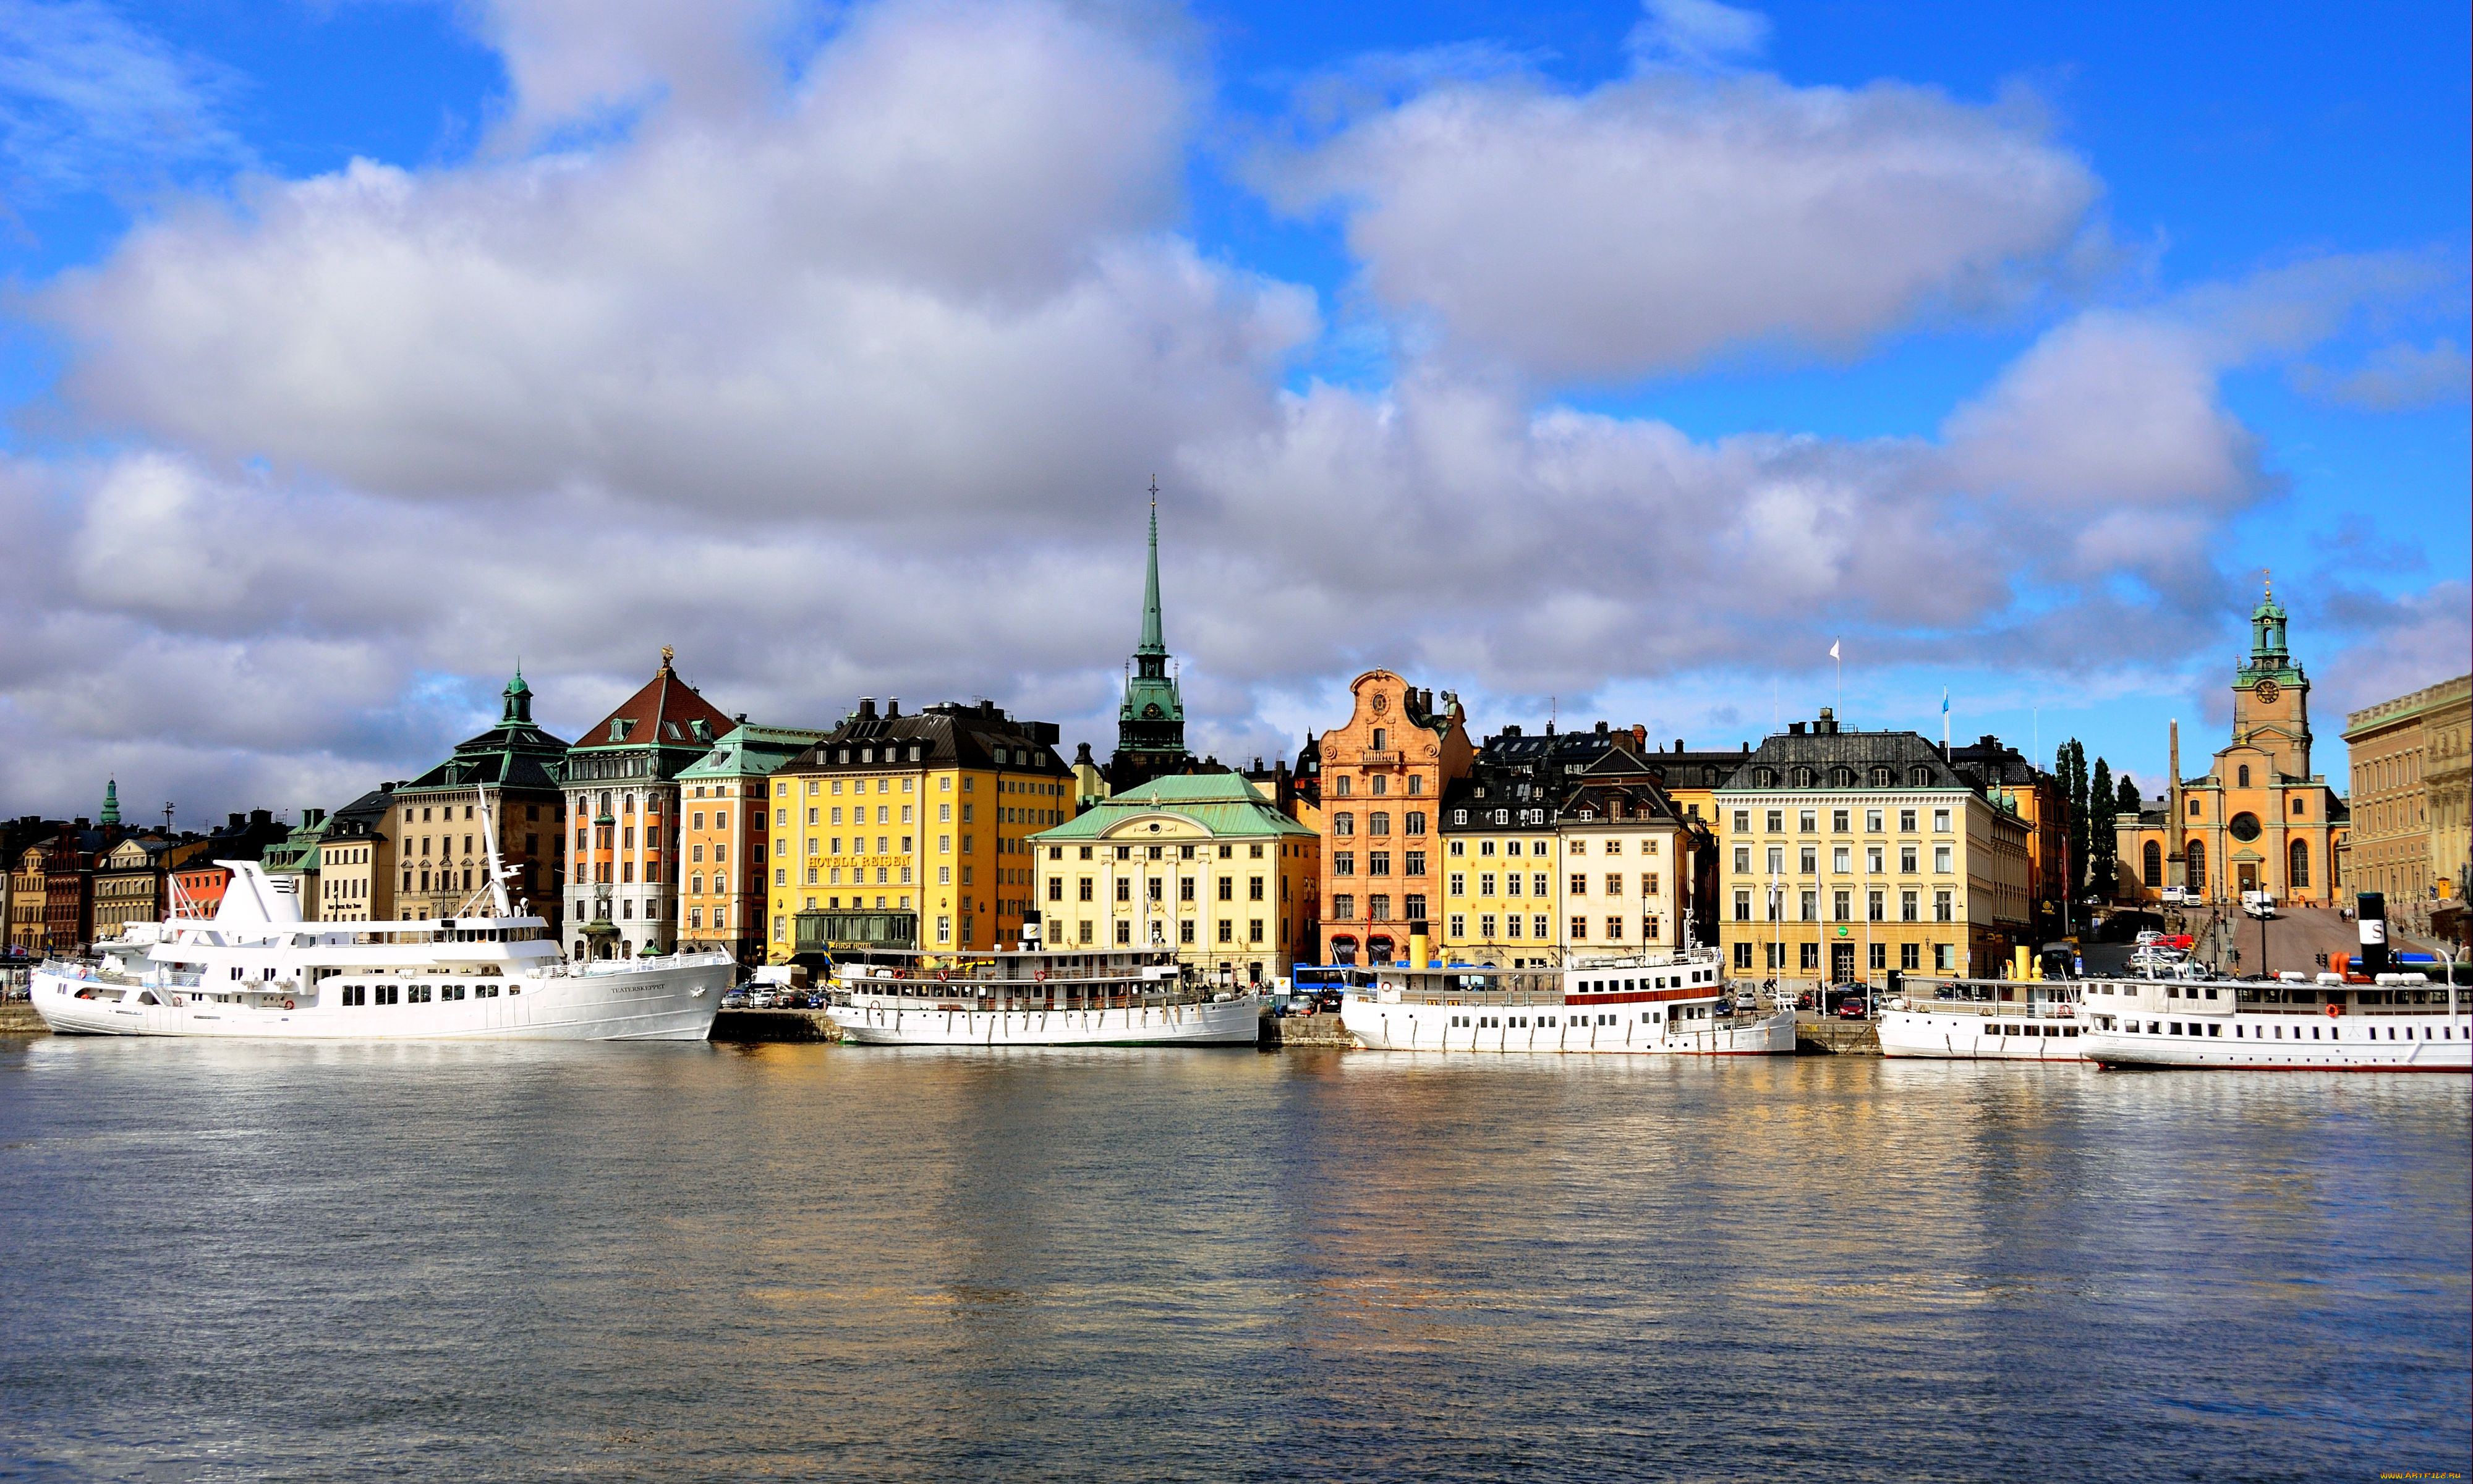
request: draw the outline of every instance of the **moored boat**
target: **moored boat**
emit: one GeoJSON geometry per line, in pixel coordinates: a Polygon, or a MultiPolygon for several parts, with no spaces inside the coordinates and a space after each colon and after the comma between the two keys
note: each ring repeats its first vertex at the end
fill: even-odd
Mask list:
{"type": "Polygon", "coordinates": [[[881,951],[834,965],[829,1016],[848,1043],[916,1046],[1253,1046],[1259,1042],[1264,996],[1251,992],[1214,991],[1189,984],[1170,949],[1051,951],[1026,946],[1015,949],[936,953],[881,951]]]}
{"type": "Polygon", "coordinates": [[[1367,966],[1369,982],[1348,989],[1341,1002],[1342,1022],[1370,1050],[1731,1056],[1792,1054],[1796,1041],[1792,1007],[1739,1006],[1726,988],[1717,953],[1688,950],[1672,954],[1571,957],[1563,965],[1501,968],[1430,962],[1367,966]]]}
{"type": "MultiPolygon", "coordinates": [[[[544,920],[511,901],[494,849],[488,857],[489,884],[457,916],[429,920],[321,922],[302,919],[292,877],[271,876],[256,861],[218,861],[232,876],[211,918],[175,913],[99,945],[94,961],[48,961],[30,976],[33,1007],[56,1033],[95,1035],[336,1041],[477,1040],[705,1040],[735,967],[725,953],[687,953],[610,962],[567,963],[544,920]]],[[[484,799],[484,839],[495,841],[484,799]]]]}
{"type": "Polygon", "coordinates": [[[2084,1020],[2079,1009],[2083,986],[2079,981],[2022,979],[1922,981],[1909,978],[1902,993],[1885,1004],[1876,1026],[1882,1054],[1887,1058],[2013,1061],[2083,1064],[2084,1020]]]}
{"type": "Polygon", "coordinates": [[[2361,985],[2328,973],[2315,980],[2120,980],[2090,983],[2085,999],[2084,1055],[2105,1067],[2466,1072],[2473,1069],[2473,1020],[2462,987],[2431,982],[2421,973],[2396,973],[2361,985]]]}

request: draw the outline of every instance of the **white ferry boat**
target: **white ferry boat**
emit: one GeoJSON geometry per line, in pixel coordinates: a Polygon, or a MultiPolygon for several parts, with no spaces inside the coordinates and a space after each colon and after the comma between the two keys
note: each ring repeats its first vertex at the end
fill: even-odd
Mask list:
{"type": "Polygon", "coordinates": [[[290,878],[270,876],[255,861],[218,861],[232,876],[212,918],[175,915],[158,923],[134,925],[122,939],[100,944],[98,963],[46,962],[31,978],[32,1004],[55,1033],[354,1041],[442,1040],[705,1040],[735,967],[730,956],[710,952],[568,965],[543,919],[514,908],[493,854],[488,911],[440,920],[303,922],[290,878]]]}
{"type": "Polygon", "coordinates": [[[2316,980],[2236,981],[2142,980],[2097,981],[2085,986],[2083,1054],[2105,1067],[2188,1067],[2293,1070],[2466,1072],[2473,1069],[2473,1025],[2463,990],[2452,984],[2431,984],[2421,973],[2381,974],[2373,984],[2357,986],[2329,973],[2316,980]]]}
{"type": "Polygon", "coordinates": [[[1188,985],[1171,949],[1129,949],[1114,952],[1065,952],[1024,948],[963,953],[876,952],[834,966],[832,1003],[827,1012],[849,1043],[923,1046],[1255,1046],[1259,1041],[1265,996],[1252,992],[1212,992],[1188,985]]]}
{"type": "Polygon", "coordinates": [[[1362,970],[1369,982],[1347,990],[1340,1005],[1343,1023],[1367,1048],[1378,1050],[1734,1056],[1792,1054],[1796,1042],[1792,1007],[1736,1009],[1726,993],[1719,957],[1712,951],[1687,951],[1679,954],[1571,958],[1563,965],[1504,969],[1460,965],[1374,965],[1362,970]]]}
{"type": "Polygon", "coordinates": [[[1909,978],[1904,992],[1884,1006],[1876,1028],[1883,1057],[1952,1060],[1985,1060],[2083,1064],[2085,1020],[2080,1009],[2084,983],[2071,980],[2001,979],[1922,982],[1909,978]]]}

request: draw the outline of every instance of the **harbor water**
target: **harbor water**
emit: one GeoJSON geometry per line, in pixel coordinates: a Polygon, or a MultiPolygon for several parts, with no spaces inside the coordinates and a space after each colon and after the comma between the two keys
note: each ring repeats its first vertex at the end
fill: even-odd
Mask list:
{"type": "Polygon", "coordinates": [[[0,1041],[0,1477],[930,1480],[1386,1478],[2324,1479],[2473,1468],[2473,1135],[2464,1078],[2159,1073],[1826,1058],[1696,1062],[1246,1051],[921,1052],[824,1045],[270,1045],[54,1039],[0,1041]]]}

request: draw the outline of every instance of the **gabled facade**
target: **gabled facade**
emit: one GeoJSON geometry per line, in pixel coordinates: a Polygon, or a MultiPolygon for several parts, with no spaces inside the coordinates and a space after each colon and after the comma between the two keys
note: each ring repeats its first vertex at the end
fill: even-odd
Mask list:
{"type": "Polygon", "coordinates": [[[564,806],[560,776],[567,746],[532,721],[532,691],[518,671],[502,692],[502,714],[498,725],[458,745],[446,760],[396,789],[389,814],[396,850],[396,920],[420,921],[454,916],[487,888],[487,851],[480,835],[484,795],[496,825],[500,855],[512,894],[547,922],[554,937],[560,929],[563,852],[559,849],[564,806]]]}
{"type": "Polygon", "coordinates": [[[1035,899],[1046,945],[1053,950],[1166,947],[1209,982],[1233,986],[1266,983],[1287,975],[1301,946],[1310,950],[1317,844],[1311,832],[1288,818],[1240,775],[1221,772],[1161,777],[1115,795],[1078,816],[1030,837],[1035,899]]]}
{"type": "Polygon", "coordinates": [[[1318,739],[1316,766],[1323,821],[1323,898],[1319,917],[1325,963],[1393,962],[1406,948],[1411,933],[1430,933],[1430,916],[1440,908],[1443,880],[1431,825],[1449,785],[1469,775],[1475,755],[1457,697],[1446,693],[1438,710],[1431,692],[1411,686],[1396,673],[1381,669],[1364,672],[1351,684],[1352,715],[1318,739]]]}
{"type": "Polygon", "coordinates": [[[93,934],[98,942],[122,936],[129,924],[160,922],[168,913],[169,873],[203,853],[208,842],[195,835],[184,838],[149,834],[126,838],[107,850],[95,876],[93,934]]]}
{"type": "Polygon", "coordinates": [[[567,938],[575,957],[611,958],[674,951],[681,939],[681,853],[684,845],[677,776],[705,756],[734,723],[675,674],[672,651],[664,646],[657,674],[568,749],[564,760],[565,816],[571,823],[565,894],[567,938]]]}
{"type": "Polygon", "coordinates": [[[682,945],[731,953],[745,969],[765,963],[771,778],[828,734],[819,730],[751,726],[741,717],[706,755],[678,774],[679,808],[684,819],[682,945]]]}

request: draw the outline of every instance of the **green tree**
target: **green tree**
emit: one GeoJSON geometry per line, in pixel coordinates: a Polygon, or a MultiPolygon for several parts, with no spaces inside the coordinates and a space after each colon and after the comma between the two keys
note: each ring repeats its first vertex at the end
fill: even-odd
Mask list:
{"type": "Polygon", "coordinates": [[[2112,819],[2115,789],[2108,761],[2099,757],[2095,764],[2089,786],[2090,814],[2089,826],[2089,885],[2094,896],[2109,902],[2116,894],[2117,857],[2117,836],[2112,819]]]}
{"type": "Polygon", "coordinates": [[[2136,814],[2143,810],[2143,797],[2132,777],[2125,772],[2119,776],[2117,784],[2116,806],[2119,812],[2136,814]]]}
{"type": "MultiPolygon", "coordinates": [[[[2089,778],[2083,746],[2075,737],[2062,745],[2055,756],[2056,770],[2064,800],[2064,826],[2067,854],[2066,884],[2067,899],[2074,904],[2085,895],[2089,863],[2088,797],[2089,778]]],[[[2068,916],[2074,922],[2076,914],[2073,909],[2068,916]]]]}

